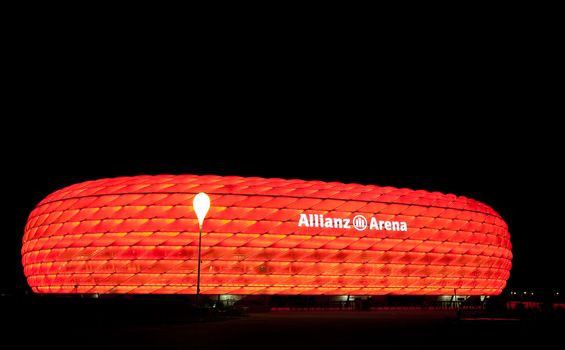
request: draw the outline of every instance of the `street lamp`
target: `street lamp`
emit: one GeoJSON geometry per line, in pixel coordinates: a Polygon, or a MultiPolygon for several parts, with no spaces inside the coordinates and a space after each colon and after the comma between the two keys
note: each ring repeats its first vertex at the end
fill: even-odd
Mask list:
{"type": "Polygon", "coordinates": [[[196,215],[198,219],[199,227],[198,259],[197,282],[197,291],[196,295],[197,301],[197,305],[199,305],[200,297],[200,277],[201,255],[201,244],[202,228],[204,219],[210,207],[210,200],[207,194],[203,192],[199,192],[194,198],[193,201],[193,205],[196,215]]]}

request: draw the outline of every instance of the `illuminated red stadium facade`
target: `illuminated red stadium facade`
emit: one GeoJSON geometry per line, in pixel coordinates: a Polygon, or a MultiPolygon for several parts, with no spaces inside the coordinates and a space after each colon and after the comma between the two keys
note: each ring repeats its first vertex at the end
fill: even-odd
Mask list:
{"type": "Polygon", "coordinates": [[[85,182],[67,187],[48,196],[32,211],[25,229],[22,252],[25,271],[29,285],[36,293],[135,293],[196,294],[198,223],[191,203],[196,193],[205,192],[211,197],[211,207],[203,225],[200,290],[204,294],[372,295],[451,295],[496,295],[502,291],[509,276],[512,256],[510,238],[506,223],[489,206],[468,198],[408,189],[312,181],[234,177],[181,175],[161,175],[114,178],[85,182]]]}

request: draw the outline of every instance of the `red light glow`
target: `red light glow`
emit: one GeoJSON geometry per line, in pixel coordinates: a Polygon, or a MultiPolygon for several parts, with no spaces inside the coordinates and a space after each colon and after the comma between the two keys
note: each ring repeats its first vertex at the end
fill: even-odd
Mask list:
{"type": "Polygon", "coordinates": [[[460,295],[496,295],[502,291],[509,276],[512,256],[510,238],[506,224],[496,212],[485,204],[463,197],[405,189],[314,181],[190,175],[162,175],[113,178],[75,184],[49,195],[31,213],[25,229],[22,251],[24,271],[30,286],[36,293],[196,293],[197,259],[199,225],[192,204],[195,195],[202,191],[210,196],[211,206],[203,224],[202,245],[201,294],[248,294],[379,295],[387,294],[440,295],[456,293],[460,295]],[[381,227],[394,227],[386,221],[407,223],[407,231],[356,229],[299,226],[300,214],[322,215],[326,218],[352,218],[357,215],[382,220],[381,227]]]}

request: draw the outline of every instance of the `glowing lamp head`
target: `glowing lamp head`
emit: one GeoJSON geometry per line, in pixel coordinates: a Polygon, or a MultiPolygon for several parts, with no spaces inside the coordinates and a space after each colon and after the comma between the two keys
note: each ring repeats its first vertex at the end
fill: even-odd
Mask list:
{"type": "Polygon", "coordinates": [[[200,228],[202,228],[203,222],[206,215],[210,207],[210,201],[209,197],[206,193],[202,192],[200,192],[194,197],[193,202],[193,206],[197,216],[200,228]]]}

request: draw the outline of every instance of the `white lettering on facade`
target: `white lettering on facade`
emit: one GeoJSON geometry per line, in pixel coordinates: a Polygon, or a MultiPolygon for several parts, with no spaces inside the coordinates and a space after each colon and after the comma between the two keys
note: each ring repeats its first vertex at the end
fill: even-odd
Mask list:
{"type": "Polygon", "coordinates": [[[384,220],[379,220],[375,217],[372,217],[367,224],[366,219],[361,215],[356,215],[353,222],[354,226],[351,225],[352,220],[348,218],[334,218],[326,217],[322,214],[309,214],[301,213],[298,223],[298,227],[330,228],[349,229],[353,227],[359,231],[364,231],[367,227],[369,230],[388,231],[399,231],[404,232],[408,231],[408,227],[407,222],[402,221],[384,220]]]}

